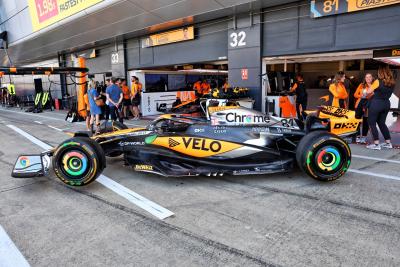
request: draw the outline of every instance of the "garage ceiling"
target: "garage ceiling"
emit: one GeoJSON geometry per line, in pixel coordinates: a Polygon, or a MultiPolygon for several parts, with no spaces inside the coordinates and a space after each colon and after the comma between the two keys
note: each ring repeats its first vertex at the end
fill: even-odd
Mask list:
{"type": "MultiPolygon", "coordinates": [[[[270,6],[287,3],[292,1],[278,1],[274,0],[268,1],[234,0],[125,0],[121,1],[115,1],[101,9],[89,14],[85,14],[46,32],[17,41],[9,47],[9,52],[14,64],[20,64],[57,56],[57,52],[71,52],[99,45],[112,43],[116,40],[135,37],[166,29],[200,22],[233,15],[238,13],[247,12],[270,6]]],[[[8,64],[3,50],[0,55],[3,65],[8,64]]]]}

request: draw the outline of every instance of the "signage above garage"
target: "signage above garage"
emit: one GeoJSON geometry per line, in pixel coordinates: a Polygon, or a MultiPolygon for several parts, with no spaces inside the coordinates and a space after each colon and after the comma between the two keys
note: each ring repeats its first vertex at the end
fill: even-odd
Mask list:
{"type": "Polygon", "coordinates": [[[360,11],[370,9],[377,8],[389,5],[398,4],[400,3],[400,0],[311,0],[311,17],[316,18],[332,15],[335,15],[345,13],[360,11]]]}
{"type": "Polygon", "coordinates": [[[32,24],[34,31],[38,31],[79,12],[94,5],[104,1],[105,0],[28,0],[32,24]]]}
{"type": "Polygon", "coordinates": [[[142,39],[142,46],[143,48],[163,45],[173,43],[185,41],[194,39],[194,28],[195,27],[191,26],[190,27],[186,27],[174,30],[161,33],[157,34],[150,35],[149,37],[142,39]]]}

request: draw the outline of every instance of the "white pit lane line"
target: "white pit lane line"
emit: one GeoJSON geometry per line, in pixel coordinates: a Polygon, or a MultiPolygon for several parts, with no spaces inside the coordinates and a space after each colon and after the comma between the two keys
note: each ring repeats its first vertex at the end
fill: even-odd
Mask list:
{"type": "Polygon", "coordinates": [[[367,159],[370,160],[386,162],[400,164],[400,161],[396,160],[392,160],[388,159],[380,158],[371,157],[359,155],[352,155],[353,158],[367,159]]]}
{"type": "MultiPolygon", "coordinates": [[[[21,112],[13,110],[3,109],[5,108],[0,108],[0,111],[19,114],[24,115],[32,116],[44,119],[50,120],[54,120],[66,122],[65,119],[63,119],[55,117],[49,117],[44,115],[48,113],[42,113],[43,115],[36,114],[37,113],[21,112]]],[[[133,123],[129,121],[123,123],[127,125],[127,126],[142,127],[144,126],[142,125],[133,123]]],[[[85,125],[85,122],[73,122],[75,123],[70,123],[73,124],[85,125]]],[[[42,122],[38,121],[34,121],[34,122],[39,124],[43,124],[42,122]]]]}
{"type": "MultiPolygon", "coordinates": [[[[365,171],[353,169],[349,169],[348,172],[349,172],[366,175],[371,176],[378,177],[386,179],[395,180],[400,181],[400,177],[395,176],[391,175],[382,174],[374,172],[365,171]]],[[[353,158],[357,158],[362,159],[372,160],[380,162],[386,162],[391,163],[400,164],[400,161],[387,159],[381,158],[370,157],[366,156],[358,155],[352,155],[353,158]]]]}
{"type": "Polygon", "coordinates": [[[358,170],[354,169],[349,169],[348,172],[359,174],[367,175],[369,176],[378,177],[386,179],[395,180],[400,181],[400,177],[389,175],[382,174],[376,173],[365,171],[358,170]]]}
{"type": "Polygon", "coordinates": [[[0,266],[3,267],[29,267],[30,265],[7,234],[3,228],[4,227],[0,226],[0,266]]]}
{"type": "Polygon", "coordinates": [[[56,127],[49,125],[47,125],[48,127],[60,132],[61,132],[65,131],[62,129],[60,129],[56,127]]]}
{"type": "MultiPolygon", "coordinates": [[[[173,212],[163,207],[140,195],[127,188],[108,177],[104,175],[101,175],[95,180],[107,188],[111,190],[117,194],[123,197],[132,203],[145,210],[153,215],[158,218],[162,220],[174,215],[173,212]]],[[[33,136],[13,125],[8,125],[6,126],[15,131],[43,149],[47,150],[52,149],[52,147],[33,136]]],[[[0,264],[1,267],[1,261],[0,264]]]]}

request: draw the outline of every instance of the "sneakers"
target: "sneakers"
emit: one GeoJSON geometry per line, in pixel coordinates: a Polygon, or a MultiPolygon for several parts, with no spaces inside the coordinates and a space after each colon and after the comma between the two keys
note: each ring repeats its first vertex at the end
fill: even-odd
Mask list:
{"type": "Polygon", "coordinates": [[[368,149],[377,150],[381,150],[381,145],[379,144],[369,144],[371,145],[367,145],[366,148],[368,149]]]}
{"type": "Polygon", "coordinates": [[[367,141],[366,137],[360,136],[359,135],[356,139],[356,143],[365,144],[367,143],[367,141]]]}
{"type": "Polygon", "coordinates": [[[386,143],[381,144],[381,147],[385,149],[392,149],[393,147],[392,143],[388,143],[384,142],[386,143]]]}

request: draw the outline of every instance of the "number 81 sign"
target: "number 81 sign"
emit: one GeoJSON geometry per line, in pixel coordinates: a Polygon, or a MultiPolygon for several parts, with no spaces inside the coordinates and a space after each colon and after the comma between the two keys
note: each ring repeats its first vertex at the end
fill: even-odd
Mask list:
{"type": "Polygon", "coordinates": [[[310,5],[311,9],[311,17],[315,18],[322,17],[330,15],[335,15],[339,14],[352,12],[365,10],[374,8],[378,8],[384,6],[396,4],[400,3],[400,0],[366,0],[312,0],[310,5]]]}

